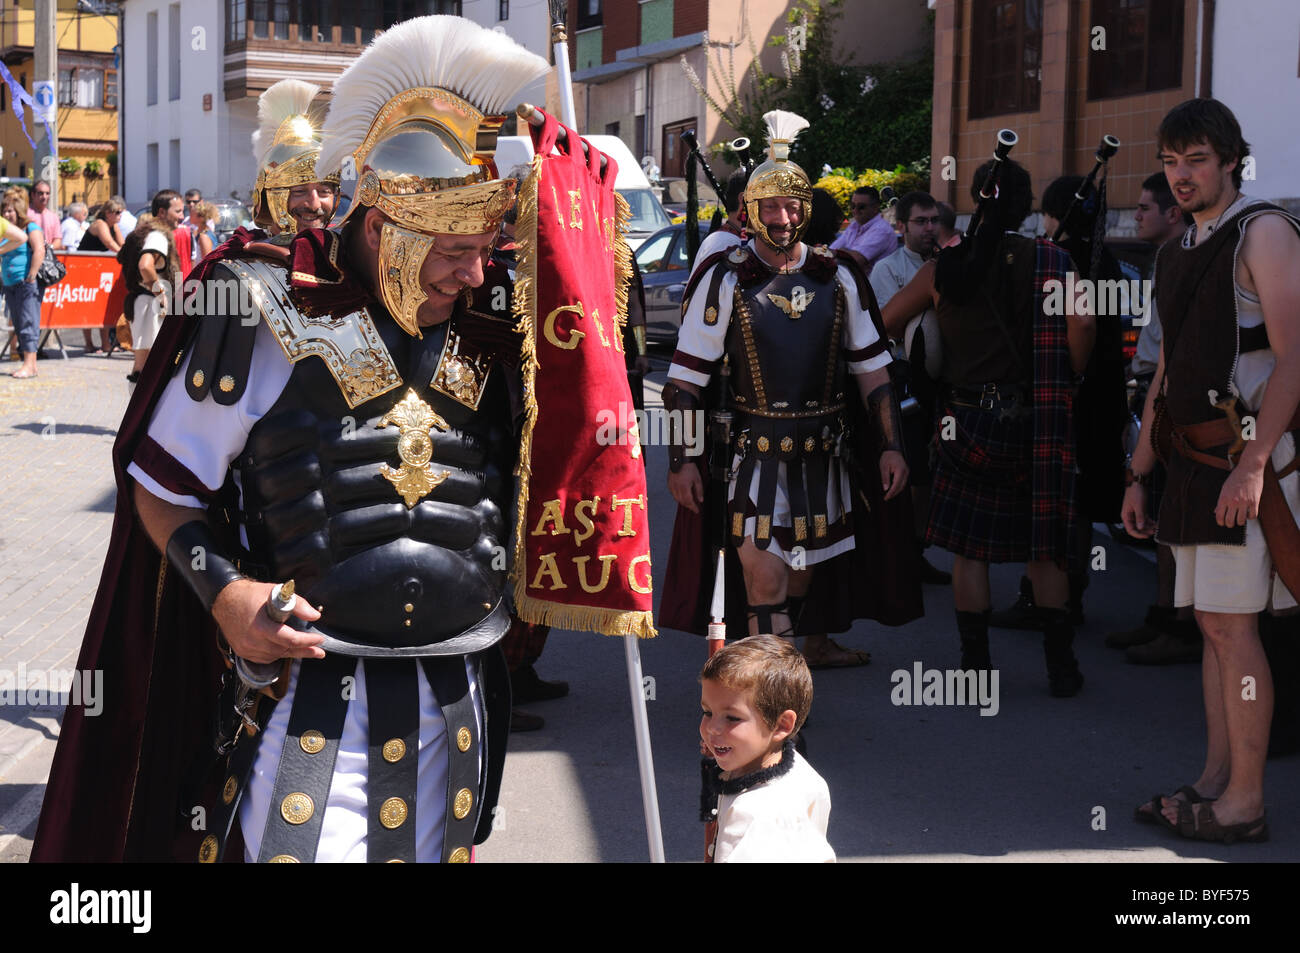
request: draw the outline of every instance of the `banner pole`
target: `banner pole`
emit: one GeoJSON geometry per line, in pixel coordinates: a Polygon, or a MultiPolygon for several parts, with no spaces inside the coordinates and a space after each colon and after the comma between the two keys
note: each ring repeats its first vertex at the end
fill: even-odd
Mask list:
{"type": "Polygon", "coordinates": [[[561,119],[569,128],[579,131],[577,123],[568,53],[566,24],[556,17],[551,28],[551,38],[557,74],[561,119]]]}
{"type": "Polygon", "coordinates": [[[665,863],[662,832],[648,722],[648,716],[638,642],[638,637],[633,633],[623,637],[636,740],[637,755],[650,857],[652,863],[665,863]]]}

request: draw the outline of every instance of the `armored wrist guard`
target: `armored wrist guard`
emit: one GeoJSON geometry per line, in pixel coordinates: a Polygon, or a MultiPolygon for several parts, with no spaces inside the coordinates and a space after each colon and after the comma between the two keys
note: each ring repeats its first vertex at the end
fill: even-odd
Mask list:
{"type": "Polygon", "coordinates": [[[229,584],[244,577],[233,563],[220,553],[220,544],[208,524],[202,520],[194,520],[179,527],[169,539],[166,551],[167,560],[194,592],[206,609],[210,612],[220,592],[229,584]]]}
{"type": "Polygon", "coordinates": [[[892,451],[903,452],[902,432],[901,427],[902,420],[899,406],[892,384],[886,383],[871,391],[867,399],[867,409],[878,433],[881,452],[892,451]]]}
{"type": "Polygon", "coordinates": [[[681,470],[686,461],[686,450],[688,443],[699,446],[697,441],[687,440],[693,435],[700,398],[670,382],[664,385],[662,392],[663,404],[667,415],[668,431],[669,469],[673,474],[681,470]]]}

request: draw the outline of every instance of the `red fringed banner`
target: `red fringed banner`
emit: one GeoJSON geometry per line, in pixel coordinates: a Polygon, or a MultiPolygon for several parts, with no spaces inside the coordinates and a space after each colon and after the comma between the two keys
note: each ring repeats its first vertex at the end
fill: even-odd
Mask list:
{"type": "Polygon", "coordinates": [[[645,473],[626,372],[623,337],[631,254],[622,237],[628,216],[626,204],[613,190],[617,167],[610,158],[602,175],[598,150],[585,157],[574,131],[557,144],[561,126],[548,115],[544,127],[532,129],[535,151],[532,172],[521,187],[516,232],[519,247],[514,306],[527,335],[523,349],[527,415],[520,450],[521,493],[518,503],[514,572],[516,610],[524,621],[615,635],[654,636],[645,473]]]}

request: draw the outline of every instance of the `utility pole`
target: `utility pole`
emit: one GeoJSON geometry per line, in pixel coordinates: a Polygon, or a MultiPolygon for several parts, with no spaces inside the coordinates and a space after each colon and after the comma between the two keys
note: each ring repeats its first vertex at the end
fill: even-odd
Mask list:
{"type": "Polygon", "coordinates": [[[46,125],[37,121],[34,125],[37,134],[32,177],[34,182],[44,180],[51,189],[51,207],[61,204],[58,189],[58,148],[57,125],[58,101],[58,62],[56,16],[57,0],[35,0],[35,14],[33,44],[34,50],[34,72],[32,93],[38,107],[49,120],[50,135],[46,134],[46,125]]]}

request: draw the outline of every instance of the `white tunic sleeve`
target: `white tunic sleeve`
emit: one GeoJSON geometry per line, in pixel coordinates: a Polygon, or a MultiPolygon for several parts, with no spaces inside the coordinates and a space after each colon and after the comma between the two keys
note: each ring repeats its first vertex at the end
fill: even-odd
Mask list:
{"type": "MultiPolygon", "coordinates": [[[[677,349],[667,377],[702,387],[706,386],[724,354],[726,337],[737,279],[735,272],[728,269],[721,282],[716,322],[710,325],[705,322],[706,299],[712,272],[703,275],[687,305],[678,338],[677,349]]],[[[719,262],[714,268],[726,268],[726,264],[719,262]]]]}
{"type": "MultiPolygon", "coordinates": [[[[206,508],[207,502],[200,496],[213,497],[220,491],[231,463],[243,450],[252,427],[276,402],[288,381],[292,367],[267,323],[259,321],[246,391],[234,405],[218,405],[210,394],[201,402],[195,402],[186,392],[184,372],[176,374],[167,384],[149,425],[148,436],[154,446],[139,450],[126,471],[154,496],[180,506],[206,508]],[[195,479],[177,479],[178,473],[186,473],[195,479]]],[[[209,320],[228,320],[216,317],[209,320]]]]}
{"type": "Polygon", "coordinates": [[[846,319],[843,345],[847,352],[847,368],[850,374],[863,374],[887,366],[892,360],[886,342],[882,340],[869,314],[864,308],[858,296],[855,278],[845,266],[839,265],[837,276],[846,296],[846,319]]]}

